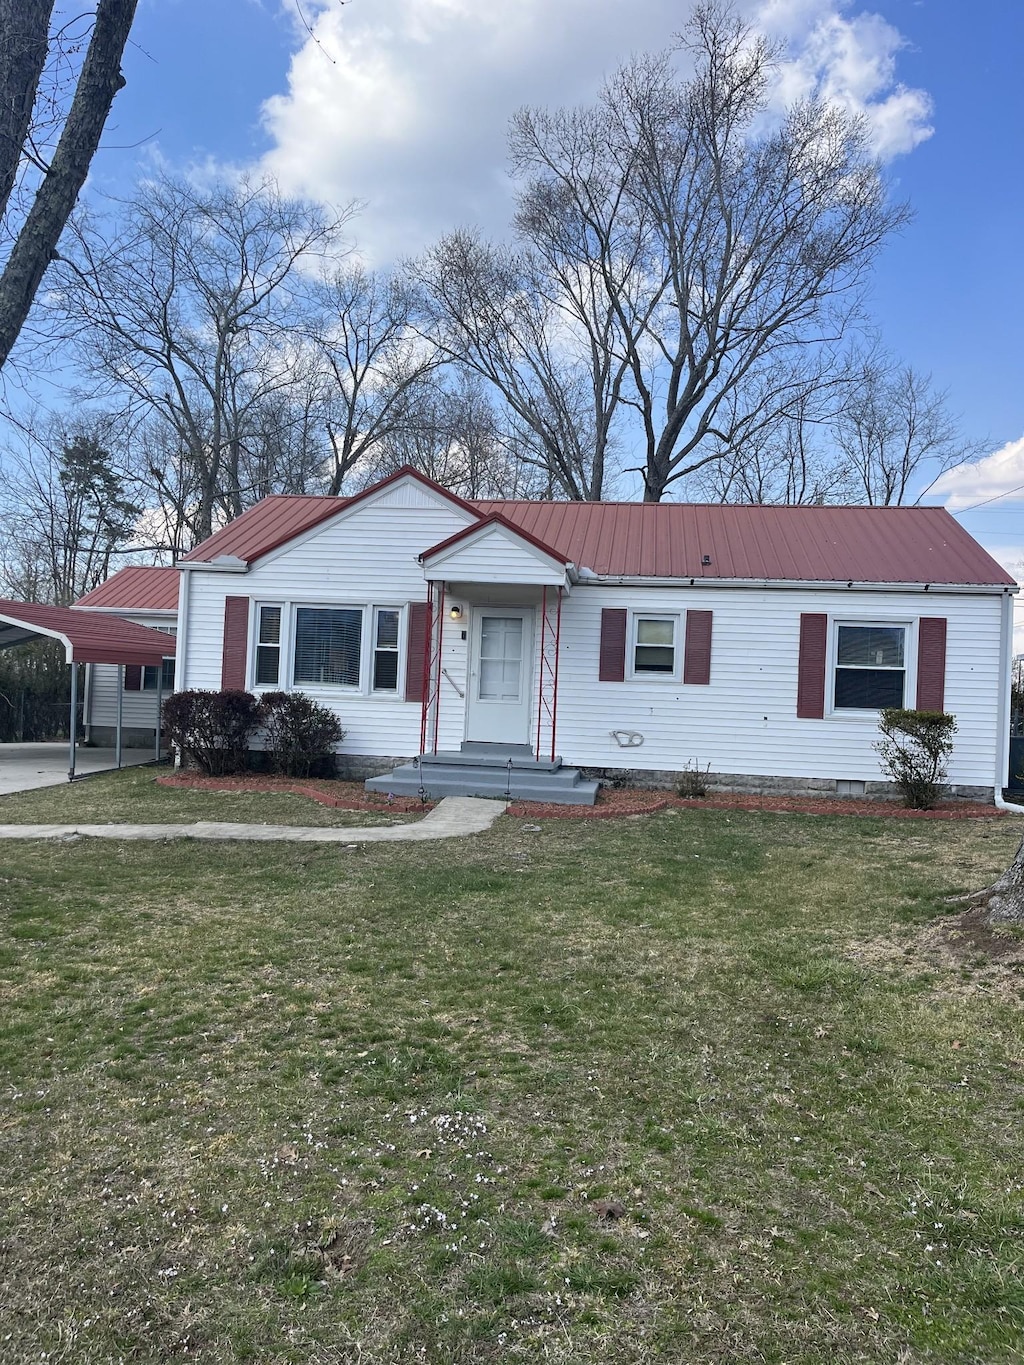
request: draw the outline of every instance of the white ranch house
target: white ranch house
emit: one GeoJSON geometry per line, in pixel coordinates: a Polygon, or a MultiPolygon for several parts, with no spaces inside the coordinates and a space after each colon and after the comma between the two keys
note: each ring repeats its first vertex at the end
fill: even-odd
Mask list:
{"type": "MultiPolygon", "coordinates": [[[[1013,580],[943,509],[464,501],[409,468],[354,497],[270,497],[212,536],[170,570],[124,570],[78,604],[178,632],[175,688],[298,689],[337,710],[346,731],[339,766],[350,776],[386,775],[373,786],[386,790],[520,792],[544,799],[593,800],[593,777],[663,784],[688,768],[709,769],[712,788],[887,795],[875,750],[880,705],[951,710],[959,722],[949,781],[959,794],[988,799],[1006,782],[1013,580]]],[[[95,665],[89,682],[89,726],[109,725],[117,677],[95,665]]],[[[126,722],[143,729],[157,694],[155,677],[130,675],[126,722]]]]}

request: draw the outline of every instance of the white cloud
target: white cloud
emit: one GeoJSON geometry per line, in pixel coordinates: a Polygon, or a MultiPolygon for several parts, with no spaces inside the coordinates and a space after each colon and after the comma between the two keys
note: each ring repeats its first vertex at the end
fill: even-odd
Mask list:
{"type": "Polygon", "coordinates": [[[865,12],[849,15],[843,0],[764,0],[756,12],[757,21],[770,35],[787,43],[787,55],[780,68],[776,93],[780,105],[817,94],[866,119],[874,152],[884,161],[908,152],[931,135],[931,99],[924,90],[908,88],[896,81],[896,57],[906,43],[899,32],[877,13],[865,12]]]}
{"type": "MultiPolygon", "coordinates": [[[[274,144],[264,163],[286,190],[338,203],[361,199],[367,206],[358,231],[367,253],[380,262],[417,251],[453,225],[475,223],[496,237],[507,229],[512,194],[505,170],[505,134],[509,116],[523,104],[554,106],[593,100],[604,78],[633,52],[664,49],[684,25],[690,0],[525,0],[491,5],[475,0],[375,0],[371,5],[338,4],[336,0],[304,0],[303,11],[313,34],[295,24],[296,44],[286,91],[271,96],[264,105],[263,120],[274,144]]],[[[927,135],[928,96],[895,84],[895,58],[903,42],[898,32],[873,13],[847,16],[844,0],[742,0],[743,10],[791,45],[780,75],[780,89],[789,97],[817,90],[868,117],[880,153],[907,151],[927,135]]]]}
{"type": "Polygon", "coordinates": [[[1024,502],[1024,437],[1018,440],[1010,442],[981,460],[960,466],[941,475],[930,488],[930,495],[943,500],[949,511],[958,511],[995,498],[1001,498],[1007,501],[1024,502]]]}

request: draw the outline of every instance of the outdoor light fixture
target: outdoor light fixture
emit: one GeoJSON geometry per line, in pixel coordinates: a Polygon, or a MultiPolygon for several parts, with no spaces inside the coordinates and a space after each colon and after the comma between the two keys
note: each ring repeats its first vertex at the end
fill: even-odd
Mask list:
{"type": "Polygon", "coordinates": [[[462,619],[463,615],[463,607],[457,604],[450,607],[450,619],[454,621],[458,621],[462,619]]]}

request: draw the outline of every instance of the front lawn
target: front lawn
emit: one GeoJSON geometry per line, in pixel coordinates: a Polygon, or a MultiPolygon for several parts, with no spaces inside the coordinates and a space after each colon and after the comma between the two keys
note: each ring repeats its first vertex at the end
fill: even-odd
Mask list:
{"type": "Polygon", "coordinates": [[[949,893],[983,884],[1012,857],[1019,821],[920,822],[690,810],[612,821],[499,821],[489,833],[465,841],[379,846],[5,843],[0,852],[0,1293],[0,1360],[331,1364],[408,1362],[1003,1361],[1021,1359],[1024,1340],[1021,984],[1012,967],[929,955],[918,943],[949,893]]]}
{"type": "MultiPolygon", "coordinates": [[[[193,823],[199,821],[273,824],[318,827],[382,825],[407,822],[410,817],[393,812],[381,801],[379,810],[355,811],[326,807],[306,796],[277,791],[234,790],[217,791],[161,785],[156,778],[168,775],[166,768],[137,767],[81,779],[69,784],[0,796],[0,824],[45,823],[193,823]]],[[[311,787],[328,785],[314,782],[311,787]]]]}

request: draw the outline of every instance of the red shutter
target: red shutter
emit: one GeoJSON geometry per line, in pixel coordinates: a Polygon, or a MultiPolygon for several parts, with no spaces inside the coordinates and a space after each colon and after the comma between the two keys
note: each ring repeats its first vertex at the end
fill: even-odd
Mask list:
{"type": "Polygon", "coordinates": [[[249,601],[247,597],[229,596],[225,598],[221,685],[222,689],[244,690],[246,681],[247,647],[249,615],[249,601]]]}
{"type": "Polygon", "coordinates": [[[422,704],[426,693],[426,679],[428,663],[428,645],[431,611],[428,603],[422,601],[410,603],[407,643],[405,701],[422,704]]]}
{"type": "Polygon", "coordinates": [[[825,669],[828,621],[827,615],[816,613],[802,613],[800,620],[800,635],[797,696],[797,716],[803,718],[823,718],[825,698],[825,669]]]}
{"type": "Polygon", "coordinates": [[[686,614],[683,680],[684,684],[708,685],[710,681],[712,628],[713,613],[709,610],[687,610],[686,614]]]}
{"type": "Polygon", "coordinates": [[[944,708],[944,689],[947,623],[946,618],[919,618],[916,706],[919,710],[941,712],[944,708]]]}
{"type": "Polygon", "coordinates": [[[604,608],[601,615],[601,629],[599,653],[599,681],[623,681],[625,677],[627,627],[627,611],[623,609],[604,608]]]}
{"type": "Polygon", "coordinates": [[[142,667],[137,665],[126,665],[124,671],[124,691],[138,691],[142,690],[143,672],[142,667]]]}

